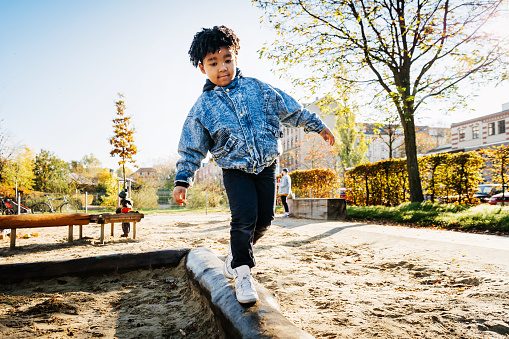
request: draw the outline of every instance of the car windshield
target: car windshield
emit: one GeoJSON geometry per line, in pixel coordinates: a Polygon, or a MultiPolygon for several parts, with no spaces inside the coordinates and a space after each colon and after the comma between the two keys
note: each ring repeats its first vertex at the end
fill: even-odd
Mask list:
{"type": "MultiPolygon", "coordinates": [[[[478,188],[478,193],[481,193],[488,194],[492,192],[492,190],[495,191],[495,190],[497,187],[498,186],[488,185],[479,185],[478,188]]],[[[498,192],[498,189],[497,190],[498,192]]]]}

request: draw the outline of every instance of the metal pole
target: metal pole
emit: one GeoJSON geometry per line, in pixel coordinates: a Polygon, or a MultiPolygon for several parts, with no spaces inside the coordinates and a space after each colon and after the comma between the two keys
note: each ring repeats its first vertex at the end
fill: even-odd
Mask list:
{"type": "Polygon", "coordinates": [[[119,195],[120,191],[120,181],[118,178],[117,183],[117,206],[120,206],[120,199],[119,195]]]}
{"type": "Polygon", "coordinates": [[[88,213],[88,192],[85,192],[85,213],[88,213]]]}
{"type": "Polygon", "coordinates": [[[17,194],[17,210],[18,208],[17,214],[20,215],[20,194],[17,194]]]}

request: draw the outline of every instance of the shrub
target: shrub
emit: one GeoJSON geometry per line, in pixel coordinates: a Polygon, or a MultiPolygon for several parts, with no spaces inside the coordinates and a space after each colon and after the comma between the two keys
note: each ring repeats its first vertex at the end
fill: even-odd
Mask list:
{"type": "Polygon", "coordinates": [[[218,207],[222,205],[227,203],[227,199],[225,190],[221,187],[216,184],[210,183],[198,183],[188,190],[187,195],[186,207],[193,208],[203,208],[207,205],[209,207],[218,207]]]}
{"type": "Polygon", "coordinates": [[[304,170],[297,170],[290,173],[292,184],[292,190],[296,197],[309,197],[309,189],[312,189],[312,197],[317,198],[327,198],[331,196],[331,190],[339,188],[339,183],[337,173],[331,169],[319,168],[316,169],[304,170]]]}
{"type": "MultiPolygon", "coordinates": [[[[468,153],[444,154],[432,155],[419,158],[419,165],[424,194],[433,202],[439,197],[446,197],[462,203],[474,204],[473,195],[482,179],[480,174],[483,163],[482,157],[473,151],[468,153]]],[[[390,159],[370,164],[364,164],[346,172],[346,187],[352,189],[346,192],[353,204],[361,206],[375,205],[396,206],[409,200],[409,191],[406,164],[406,159],[390,159]]]]}
{"type": "Polygon", "coordinates": [[[142,208],[150,209],[153,208],[158,208],[159,206],[158,204],[157,187],[153,185],[146,184],[141,186],[138,190],[133,190],[131,193],[131,197],[133,201],[133,209],[142,208]]]}

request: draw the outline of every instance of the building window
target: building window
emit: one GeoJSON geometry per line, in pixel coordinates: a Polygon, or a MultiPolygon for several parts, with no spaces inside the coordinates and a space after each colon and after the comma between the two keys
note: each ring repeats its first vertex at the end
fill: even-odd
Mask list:
{"type": "Polygon", "coordinates": [[[463,128],[461,129],[459,129],[459,141],[464,141],[465,139],[465,129],[463,128]]]}
{"type": "Polygon", "coordinates": [[[472,129],[472,139],[478,139],[479,137],[479,126],[473,126],[472,129]]]}
{"type": "Polygon", "coordinates": [[[488,135],[491,136],[489,135],[494,135],[495,133],[495,122],[491,122],[493,123],[488,123],[488,135]]]}
{"type": "Polygon", "coordinates": [[[501,120],[499,121],[498,122],[498,133],[500,134],[505,133],[506,129],[505,120],[501,120]]]}

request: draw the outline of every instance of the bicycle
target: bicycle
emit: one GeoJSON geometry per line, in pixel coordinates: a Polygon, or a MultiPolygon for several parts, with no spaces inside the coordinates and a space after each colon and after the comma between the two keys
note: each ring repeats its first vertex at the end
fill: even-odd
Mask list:
{"type": "Polygon", "coordinates": [[[77,213],[77,207],[73,203],[66,200],[67,195],[62,198],[58,198],[52,199],[46,194],[43,195],[48,199],[48,203],[42,202],[36,204],[32,206],[32,213],[36,214],[47,213],[77,213]],[[57,200],[63,200],[63,202],[59,204],[55,209],[52,202],[57,200]]]}
{"type": "MultiPolygon", "coordinates": [[[[0,198],[0,208],[1,212],[0,213],[3,215],[13,215],[17,214],[18,210],[18,206],[17,202],[11,199],[7,198],[0,198]]],[[[20,203],[19,209],[20,213],[32,213],[31,209],[20,203]]]]}

